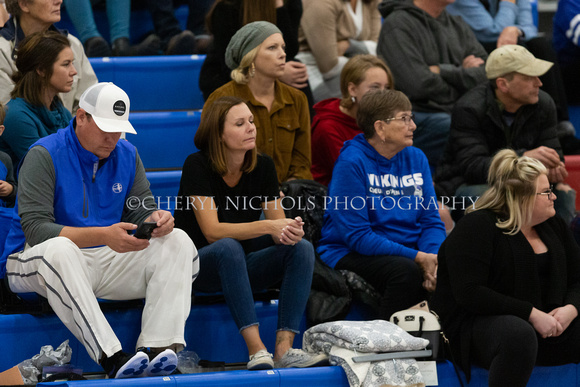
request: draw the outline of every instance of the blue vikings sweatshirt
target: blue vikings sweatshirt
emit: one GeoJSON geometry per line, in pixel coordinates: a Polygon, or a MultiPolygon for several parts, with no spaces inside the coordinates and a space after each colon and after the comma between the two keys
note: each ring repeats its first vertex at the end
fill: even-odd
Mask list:
{"type": "Polygon", "coordinates": [[[402,256],[414,259],[418,251],[436,254],[445,237],[445,229],[438,212],[437,204],[428,162],[423,152],[417,148],[407,147],[390,159],[381,156],[367,141],[361,133],[353,139],[346,142],[335,165],[325,205],[324,223],[318,249],[320,256],[330,267],[334,267],[339,260],[350,252],[368,256],[385,255],[402,256]]]}

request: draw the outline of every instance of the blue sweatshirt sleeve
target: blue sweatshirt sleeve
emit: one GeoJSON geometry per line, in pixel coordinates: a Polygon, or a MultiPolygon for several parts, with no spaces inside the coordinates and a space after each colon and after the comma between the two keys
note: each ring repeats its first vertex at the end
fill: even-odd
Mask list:
{"type": "MultiPolygon", "coordinates": [[[[362,255],[372,256],[377,255],[393,255],[402,256],[414,259],[418,251],[392,241],[384,235],[377,234],[371,227],[368,212],[372,205],[371,201],[366,199],[366,174],[362,166],[351,160],[343,160],[339,159],[334,169],[329,195],[331,200],[327,204],[327,211],[334,227],[331,231],[335,234],[332,239],[342,241],[348,249],[362,255]],[[363,209],[358,209],[363,201],[355,198],[365,198],[365,205],[363,209]]],[[[380,206],[374,206],[379,210],[380,206]]]]}
{"type": "Polygon", "coordinates": [[[437,254],[440,247],[446,237],[446,233],[445,228],[438,211],[434,204],[437,200],[434,188],[430,169],[426,157],[423,155],[422,168],[422,174],[424,178],[423,191],[424,202],[430,204],[425,206],[426,210],[422,211],[420,219],[421,229],[421,235],[417,244],[420,251],[427,253],[437,254]]]}

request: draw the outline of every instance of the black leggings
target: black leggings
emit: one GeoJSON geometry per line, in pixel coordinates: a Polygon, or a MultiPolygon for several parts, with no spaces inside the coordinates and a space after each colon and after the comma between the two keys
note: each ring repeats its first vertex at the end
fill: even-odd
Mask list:
{"type": "Polygon", "coordinates": [[[399,256],[365,256],[354,253],[350,253],[338,261],[335,267],[336,270],[349,270],[359,275],[373,286],[377,292],[383,295],[380,305],[379,318],[388,320],[392,314],[400,310],[406,309],[426,299],[427,293],[422,286],[423,278],[420,268],[412,259],[399,256]]]}
{"type": "Polygon", "coordinates": [[[580,362],[580,326],[575,319],[560,337],[543,339],[539,336],[530,323],[518,317],[510,315],[500,315],[498,316],[480,316],[475,318],[473,325],[471,344],[471,357],[474,363],[489,370],[489,386],[526,386],[535,365],[550,366],[580,362]]]}

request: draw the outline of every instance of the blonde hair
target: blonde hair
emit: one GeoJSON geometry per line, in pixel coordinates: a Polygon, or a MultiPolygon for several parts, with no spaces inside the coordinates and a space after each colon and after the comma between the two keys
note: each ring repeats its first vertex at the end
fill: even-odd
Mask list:
{"type": "Polygon", "coordinates": [[[507,148],[496,153],[492,160],[488,174],[488,183],[490,187],[475,203],[473,207],[468,209],[467,213],[488,208],[498,214],[497,228],[504,229],[506,234],[511,235],[517,234],[523,226],[530,223],[536,196],[537,180],[541,174],[547,175],[547,169],[539,160],[525,156],[518,157],[515,151],[507,148]]]}
{"type": "Polygon", "coordinates": [[[230,76],[236,83],[241,84],[247,84],[253,75],[250,72],[255,59],[261,46],[261,44],[256,47],[247,53],[242,59],[238,68],[232,70],[230,76]]]}
{"type": "Polygon", "coordinates": [[[352,83],[356,86],[360,85],[365,79],[367,71],[372,68],[381,68],[386,72],[389,84],[388,89],[395,90],[394,81],[392,73],[390,69],[383,60],[373,55],[367,54],[360,54],[362,55],[357,55],[348,60],[341,72],[340,79],[340,85],[342,97],[340,104],[343,108],[350,109],[354,104],[348,90],[349,83],[352,83]]]}

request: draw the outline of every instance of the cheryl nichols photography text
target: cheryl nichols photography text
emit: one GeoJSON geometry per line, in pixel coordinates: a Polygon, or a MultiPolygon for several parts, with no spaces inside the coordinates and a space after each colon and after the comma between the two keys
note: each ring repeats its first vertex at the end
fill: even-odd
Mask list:
{"type": "MultiPolygon", "coordinates": [[[[274,197],[258,196],[235,196],[226,198],[225,210],[261,210],[263,204],[265,208],[279,206],[285,210],[303,210],[308,211],[320,206],[325,210],[329,209],[338,210],[352,210],[356,211],[381,209],[386,210],[396,209],[401,210],[420,210],[438,209],[442,205],[452,209],[465,209],[473,205],[478,197],[439,197],[439,202],[434,197],[427,199],[422,196],[412,195],[404,195],[402,196],[355,196],[349,197],[327,196],[321,197],[311,196],[294,198],[290,197],[284,197],[279,204],[274,197]]],[[[187,210],[208,208],[217,209],[214,201],[209,197],[192,197],[184,198],[180,196],[159,196],[142,199],[135,197],[129,197],[126,202],[129,209],[134,210],[138,208],[173,210],[187,210]],[[148,208],[152,205],[151,198],[156,205],[156,208],[148,208]]]]}

